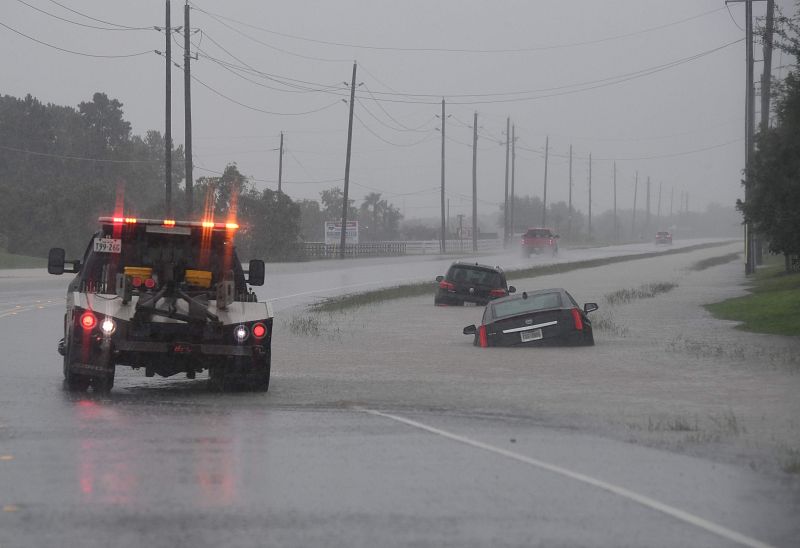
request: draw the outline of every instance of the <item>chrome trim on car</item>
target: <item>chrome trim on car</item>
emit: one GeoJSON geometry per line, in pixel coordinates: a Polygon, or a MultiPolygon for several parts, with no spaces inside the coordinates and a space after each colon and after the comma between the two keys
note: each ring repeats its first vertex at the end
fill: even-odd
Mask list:
{"type": "Polygon", "coordinates": [[[556,325],[559,321],[553,321],[549,322],[544,323],[527,326],[505,330],[502,330],[504,334],[508,333],[512,333],[530,330],[537,329],[549,326],[556,325]]]}

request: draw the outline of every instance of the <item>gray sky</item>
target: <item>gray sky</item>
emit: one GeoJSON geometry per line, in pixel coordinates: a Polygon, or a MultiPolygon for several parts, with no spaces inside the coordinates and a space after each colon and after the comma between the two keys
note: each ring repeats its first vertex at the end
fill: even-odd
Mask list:
{"type": "MultiPolygon", "coordinates": [[[[507,115],[516,126],[517,144],[516,193],[542,195],[545,136],[550,136],[548,202],[568,200],[568,149],[574,145],[573,198],[576,209],[588,211],[588,154],[592,152],[592,208],[595,215],[613,206],[611,159],[617,159],[618,208],[632,207],[635,171],[640,172],[639,205],[643,208],[644,180],[652,178],[652,211],[657,207],[658,185],[663,184],[662,212],[669,210],[670,192],[689,191],[691,210],[704,209],[709,202],[731,205],[742,193],[745,44],[743,3],[726,6],[722,0],[519,0],[495,1],[451,0],[394,2],[369,0],[274,2],[192,0],[192,40],[202,51],[191,72],[197,78],[192,87],[196,176],[212,175],[232,161],[261,188],[277,188],[279,132],[285,132],[284,189],[293,199],[318,198],[320,190],[343,184],[348,110],[346,99],[354,59],[358,62],[358,81],[350,192],[359,204],[364,195],[376,189],[411,218],[438,215],[441,142],[439,113],[442,96],[447,102],[446,182],[452,215],[471,212],[472,115],[478,111],[480,132],[478,151],[479,213],[494,211],[503,200],[505,149],[501,144],[507,115]],[[707,53],[672,67],[664,66],[707,53]]],[[[0,23],[56,47],[94,55],[146,54],[127,58],[98,58],[59,51],[0,27],[2,93],[19,96],[29,93],[44,101],[75,106],[100,90],[121,101],[136,133],[164,128],[164,59],[151,51],[164,49],[164,35],[151,27],[164,25],[164,1],[57,0],[4,0],[0,23]],[[112,31],[122,25],[146,29],[112,31]],[[90,20],[81,13],[112,24],[90,20]]],[[[173,68],[173,139],[183,144],[183,72],[173,68]]],[[[172,26],[183,25],[183,1],[172,1],[172,26]]],[[[173,60],[182,65],[183,49],[173,42],[173,60]]],[[[786,14],[792,11],[792,0],[778,0],[786,14]]],[[[773,67],[789,62],[777,53],[773,67]]],[[[756,2],[755,15],[763,14],[763,2],[756,2]]]]}

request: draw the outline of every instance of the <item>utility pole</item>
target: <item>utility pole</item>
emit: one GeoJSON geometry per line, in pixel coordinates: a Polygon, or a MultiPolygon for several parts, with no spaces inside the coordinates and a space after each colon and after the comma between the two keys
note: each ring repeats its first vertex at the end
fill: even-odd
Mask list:
{"type": "Polygon", "coordinates": [[[651,196],[650,191],[651,186],[650,185],[650,178],[649,175],[647,179],[646,204],[646,214],[645,233],[650,233],[650,219],[651,215],[650,204],[651,204],[650,197],[651,196]]]}
{"type": "Polygon", "coordinates": [[[190,49],[190,7],[187,0],[184,11],[184,74],[185,108],[185,183],[186,200],[187,218],[191,219],[193,215],[193,166],[192,143],[191,89],[190,62],[191,58],[190,49]]]}
{"type": "Polygon", "coordinates": [[[512,148],[511,149],[512,158],[511,165],[511,182],[510,205],[510,231],[513,238],[514,232],[514,218],[515,196],[515,156],[516,158],[515,149],[515,125],[513,125],[511,135],[512,148]]]}
{"type": "Polygon", "coordinates": [[[284,135],[281,130],[280,136],[279,159],[278,187],[278,193],[282,192],[282,163],[283,153],[284,135]]]}
{"type": "Polygon", "coordinates": [[[767,10],[765,22],[765,34],[763,48],[763,70],[761,84],[761,117],[760,128],[762,132],[766,131],[769,126],[771,83],[772,55],[773,45],[774,19],[774,0],[767,0],[767,10]]]}
{"type": "MultiPolygon", "coordinates": [[[[760,130],[762,134],[766,132],[769,127],[772,58],[774,17],[774,0],[767,0],[767,10],[765,22],[765,31],[763,47],[763,70],[761,82],[761,115],[760,130]]],[[[763,245],[762,238],[756,234],[755,253],[756,251],[755,261],[757,265],[763,264],[763,245]]]]}
{"type": "Polygon", "coordinates": [[[670,208],[670,212],[669,216],[670,220],[670,223],[672,223],[673,212],[674,196],[674,185],[671,189],[670,208]]]}
{"type": "MultiPolygon", "coordinates": [[[[752,177],[751,172],[754,153],[755,97],[753,86],[754,78],[752,0],[746,0],[746,97],[747,101],[746,108],[746,115],[745,196],[745,203],[749,202],[751,198],[752,177]]],[[[745,225],[746,258],[745,271],[747,276],[755,272],[755,241],[752,224],[748,220],[745,225]]],[[[688,210],[688,195],[687,197],[687,212],[688,210]]]]}
{"type": "Polygon", "coordinates": [[[663,182],[659,182],[658,204],[657,217],[657,221],[660,226],[661,220],[661,204],[662,190],[662,186],[663,182]]]}
{"type": "Polygon", "coordinates": [[[637,203],[638,183],[638,172],[636,170],[635,175],[634,201],[633,204],[632,227],[631,234],[632,239],[636,239],[635,232],[635,227],[636,207],[637,203]]]}
{"type": "Polygon", "coordinates": [[[588,234],[590,241],[592,236],[592,156],[590,152],[589,157],[589,186],[588,190],[589,192],[588,215],[588,234]]]}
{"type": "Polygon", "coordinates": [[[614,210],[614,238],[615,244],[619,240],[618,228],[617,205],[617,180],[616,163],[614,160],[613,167],[613,188],[614,210]]]}
{"type": "Polygon", "coordinates": [[[567,229],[568,238],[571,238],[571,234],[573,213],[572,194],[573,180],[572,167],[573,149],[572,144],[570,144],[569,155],[569,191],[568,214],[568,231],[567,229]]]}
{"type": "Polygon", "coordinates": [[[168,219],[173,217],[171,200],[172,196],[172,158],[171,115],[171,39],[170,0],[166,0],[165,4],[166,10],[165,19],[166,17],[165,32],[166,41],[165,48],[166,65],[165,118],[165,189],[166,193],[165,208],[165,215],[168,219]]]}
{"type": "Polygon", "coordinates": [[[445,212],[445,140],[446,136],[445,131],[446,122],[445,111],[445,100],[443,97],[441,104],[441,134],[442,138],[441,143],[441,252],[446,254],[446,235],[445,212]]]}
{"type": "Polygon", "coordinates": [[[346,155],[342,213],[342,222],[340,236],[340,245],[339,256],[343,259],[345,254],[347,219],[349,200],[349,179],[351,159],[352,135],[354,111],[354,98],[356,83],[357,62],[354,62],[352,72],[351,89],[349,109],[348,133],[346,155]]]}
{"type": "MultiPolygon", "coordinates": [[[[755,113],[753,40],[753,15],[752,6],[753,0],[725,0],[729,2],[745,2],[746,66],[746,90],[745,159],[745,203],[749,202],[751,198],[752,177],[751,172],[754,153],[755,113]]],[[[756,255],[756,240],[751,222],[745,218],[745,275],[755,273],[756,255]]],[[[765,74],[771,73],[772,19],[774,8],[773,0],[767,0],[767,36],[765,40],[765,74]],[[767,44],[769,44],[769,69],[767,65],[767,44]]],[[[768,116],[769,111],[768,104],[766,110],[768,116]]],[[[688,210],[688,192],[687,194],[687,212],[688,210]]],[[[769,93],[765,93],[768,101],[769,93]]]]}
{"type": "Polygon", "coordinates": [[[549,135],[546,138],[545,162],[544,171],[544,189],[543,194],[542,227],[546,227],[547,201],[547,193],[548,171],[549,144],[549,135]]]}
{"type": "Polygon", "coordinates": [[[478,134],[477,129],[478,127],[477,123],[478,115],[477,111],[474,112],[473,131],[473,154],[472,177],[472,242],[473,252],[477,252],[478,248],[477,243],[478,234],[477,213],[477,144],[478,134]]]}
{"type": "Polygon", "coordinates": [[[503,218],[504,216],[504,247],[508,247],[509,237],[509,216],[508,212],[509,208],[509,166],[510,144],[510,117],[507,117],[506,140],[506,152],[505,175],[504,210],[503,218]]]}

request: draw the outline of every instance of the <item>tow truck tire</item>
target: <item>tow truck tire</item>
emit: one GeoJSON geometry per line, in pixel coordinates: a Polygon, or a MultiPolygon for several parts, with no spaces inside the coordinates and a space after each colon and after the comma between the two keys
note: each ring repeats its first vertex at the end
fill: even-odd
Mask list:
{"type": "Polygon", "coordinates": [[[70,369],[71,357],[71,345],[67,342],[66,345],[63,361],[64,387],[67,391],[74,392],[84,392],[88,389],[90,382],[90,378],[73,372],[70,369]]]}
{"type": "Polygon", "coordinates": [[[114,383],[114,372],[112,367],[112,371],[110,375],[105,377],[93,377],[91,380],[91,384],[95,392],[100,393],[107,394],[112,390],[114,383]]]}

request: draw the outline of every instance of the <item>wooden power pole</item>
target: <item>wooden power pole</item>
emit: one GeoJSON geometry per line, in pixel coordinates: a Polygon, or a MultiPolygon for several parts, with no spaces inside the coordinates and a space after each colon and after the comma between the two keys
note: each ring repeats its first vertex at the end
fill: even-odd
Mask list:
{"type": "Polygon", "coordinates": [[[351,88],[349,110],[348,135],[347,142],[343,197],[342,216],[342,221],[340,236],[340,246],[339,255],[341,259],[345,257],[346,234],[347,224],[347,217],[349,202],[349,179],[351,159],[352,136],[354,109],[357,65],[354,61],[352,72],[351,88]]]}
{"type": "Polygon", "coordinates": [[[472,176],[472,242],[473,252],[477,252],[478,248],[477,244],[478,234],[477,211],[477,151],[478,127],[477,123],[478,115],[477,111],[474,112],[473,129],[473,153],[472,176]]]}

